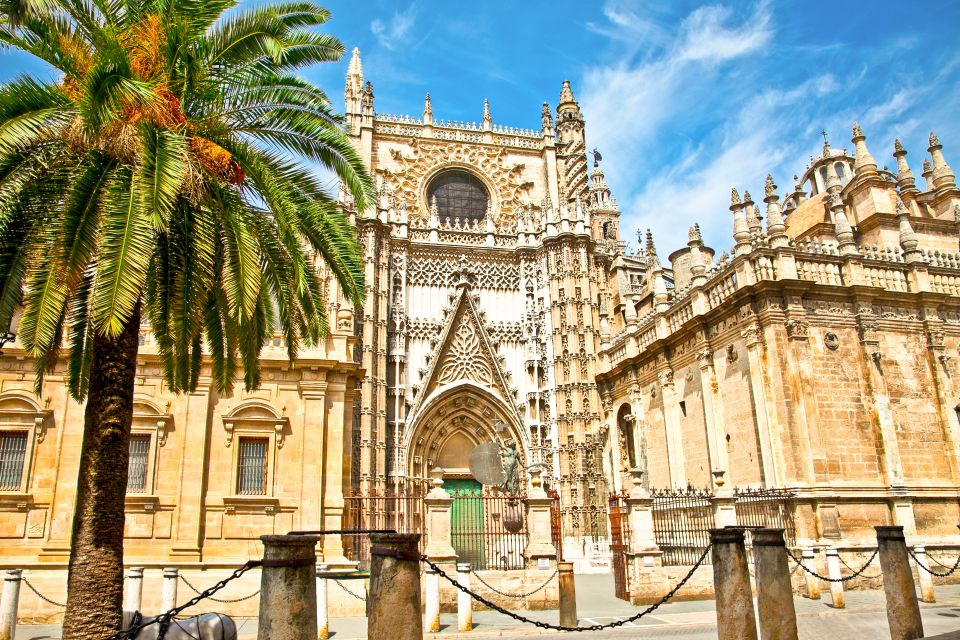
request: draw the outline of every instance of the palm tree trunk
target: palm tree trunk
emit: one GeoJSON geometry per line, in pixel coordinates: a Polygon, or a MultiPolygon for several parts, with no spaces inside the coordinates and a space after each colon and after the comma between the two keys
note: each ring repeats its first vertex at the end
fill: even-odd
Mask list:
{"type": "Polygon", "coordinates": [[[140,323],[140,308],[138,304],[121,334],[116,337],[95,336],[92,346],[93,352],[88,396],[85,409],[84,428],[73,522],[68,581],[68,596],[63,628],[63,640],[98,640],[120,629],[122,620],[124,507],[128,472],[129,440],[132,421],[134,387],[140,323]]]}

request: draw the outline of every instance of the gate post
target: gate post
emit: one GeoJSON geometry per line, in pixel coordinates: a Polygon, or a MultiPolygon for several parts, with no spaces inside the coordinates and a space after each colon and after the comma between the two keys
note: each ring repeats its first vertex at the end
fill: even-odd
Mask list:
{"type": "Polygon", "coordinates": [[[731,489],[725,487],[725,471],[716,469],[713,473],[717,490],[711,501],[713,505],[715,528],[737,527],[736,498],[731,489]]]}
{"type": "Polygon", "coordinates": [[[930,567],[929,561],[924,545],[915,545],[914,552],[918,571],[917,572],[920,585],[921,597],[921,601],[928,603],[932,603],[936,602],[934,588],[933,575],[922,567],[930,567]]]}
{"type": "Polygon", "coordinates": [[[662,564],[662,554],[656,541],[653,514],[654,499],[643,485],[643,469],[633,468],[630,472],[633,485],[626,500],[628,512],[629,538],[626,542],[627,550],[627,583],[629,587],[629,601],[633,604],[644,604],[652,602],[663,595],[669,588],[662,564]]]}
{"type": "Polygon", "coordinates": [[[757,607],[760,624],[760,640],[797,640],[798,634],[795,608],[793,600],[792,587],[783,533],[784,529],[762,528],[752,532],[753,551],[757,590],[757,607]]]}
{"type": "Polygon", "coordinates": [[[524,554],[527,559],[527,567],[533,569],[538,568],[538,558],[547,558],[552,562],[556,562],[557,552],[552,540],[551,510],[552,500],[542,488],[542,469],[538,466],[532,466],[528,471],[530,478],[530,490],[526,499],[528,534],[528,543],[525,549],[524,554]]]}
{"type": "Polygon", "coordinates": [[[841,609],[845,608],[845,600],[843,583],[838,581],[842,578],[838,551],[835,547],[831,547],[826,549],[825,553],[827,562],[828,576],[831,580],[829,587],[831,593],[832,605],[834,608],[841,609]]]}
{"type": "Polygon", "coordinates": [[[757,629],[744,541],[744,530],[736,528],[710,529],[711,541],[713,545],[712,554],[718,628],[718,640],[757,640],[757,629]]]}
{"type": "Polygon", "coordinates": [[[8,569],[5,573],[0,601],[0,640],[14,640],[16,626],[17,622],[18,604],[22,572],[20,569],[8,569]]]}
{"type": "Polygon", "coordinates": [[[423,640],[422,622],[419,551],[418,546],[421,534],[415,533],[398,533],[394,534],[371,534],[371,560],[370,589],[367,601],[368,629],[368,640],[423,640]]]}
{"type": "Polygon", "coordinates": [[[425,497],[427,543],[424,554],[434,562],[443,561],[449,561],[456,558],[456,553],[451,543],[451,510],[454,499],[443,487],[443,468],[436,467],[430,472],[432,488],[425,497]]]}
{"type": "Polygon", "coordinates": [[[913,640],[924,637],[913,577],[902,526],[875,526],[887,609],[887,615],[891,640],[913,640]]]}
{"type": "Polygon", "coordinates": [[[144,568],[140,567],[132,567],[127,570],[126,577],[127,578],[125,599],[123,609],[131,612],[140,611],[142,599],[142,589],[144,568]]]}
{"type": "Polygon", "coordinates": [[[321,537],[306,535],[264,535],[260,537],[264,547],[259,608],[258,640],[317,640],[316,586],[315,582],[316,546],[321,537]]]}

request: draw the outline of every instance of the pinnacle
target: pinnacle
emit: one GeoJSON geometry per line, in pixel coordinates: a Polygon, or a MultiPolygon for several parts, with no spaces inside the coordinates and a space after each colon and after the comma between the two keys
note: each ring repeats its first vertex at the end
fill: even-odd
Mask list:
{"type": "Polygon", "coordinates": [[[929,138],[929,146],[934,147],[941,146],[940,142],[936,134],[931,131],[929,138]]]}
{"type": "Polygon", "coordinates": [[[562,86],[560,97],[560,103],[571,103],[576,102],[574,95],[572,91],[571,84],[569,80],[564,80],[562,86]]]}
{"type": "Polygon", "coordinates": [[[898,153],[905,152],[904,148],[899,138],[896,138],[894,142],[895,154],[898,153]]]}
{"type": "Polygon", "coordinates": [[[741,204],[741,199],[737,189],[735,187],[731,189],[731,205],[737,205],[741,204]]]}

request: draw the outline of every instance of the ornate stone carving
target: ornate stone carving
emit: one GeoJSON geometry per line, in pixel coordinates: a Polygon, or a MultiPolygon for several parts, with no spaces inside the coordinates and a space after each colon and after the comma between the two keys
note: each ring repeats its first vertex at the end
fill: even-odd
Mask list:
{"type": "MultiPolygon", "coordinates": [[[[458,262],[452,258],[432,257],[415,257],[409,262],[407,280],[408,285],[419,286],[447,287],[455,284],[452,278],[459,268],[458,262]]],[[[483,262],[481,268],[473,269],[475,280],[473,286],[479,289],[512,290],[519,289],[520,281],[519,267],[513,264],[501,262],[483,262]]]]}
{"type": "Polygon", "coordinates": [[[838,335],[832,332],[827,332],[824,337],[824,344],[826,348],[832,351],[836,351],[839,347],[839,340],[838,335]]]}
{"type": "Polygon", "coordinates": [[[786,329],[788,338],[795,340],[803,340],[807,339],[809,326],[806,321],[798,319],[791,319],[786,322],[786,329]]]}

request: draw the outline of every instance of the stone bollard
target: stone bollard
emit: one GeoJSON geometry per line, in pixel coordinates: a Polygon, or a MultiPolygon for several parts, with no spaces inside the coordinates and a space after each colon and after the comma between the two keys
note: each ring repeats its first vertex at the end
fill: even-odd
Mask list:
{"type": "Polygon", "coordinates": [[[18,604],[22,573],[21,569],[9,569],[5,572],[0,603],[0,640],[14,640],[17,620],[18,604]]]}
{"type": "Polygon", "coordinates": [[[891,640],[913,640],[924,637],[923,630],[913,577],[902,526],[876,526],[880,562],[887,607],[887,616],[891,640]]]}
{"type": "Polygon", "coordinates": [[[845,608],[845,604],[844,587],[842,582],[838,582],[842,577],[841,572],[839,555],[837,549],[832,547],[826,549],[825,553],[826,557],[828,576],[831,580],[829,585],[833,607],[839,609],[845,608]]]}
{"type": "Polygon", "coordinates": [[[573,562],[558,562],[559,602],[559,625],[569,627],[577,627],[578,623],[575,586],[573,567],[573,562]]]}
{"type": "Polygon", "coordinates": [[[920,585],[921,597],[921,601],[927,603],[932,603],[936,602],[934,587],[933,575],[922,567],[930,568],[930,561],[923,545],[916,545],[914,548],[914,555],[916,560],[918,577],[920,585]]]}
{"type": "MultiPolygon", "coordinates": [[[[462,591],[458,590],[457,597],[458,625],[458,630],[462,632],[472,631],[473,627],[472,618],[472,599],[470,595],[462,591]]],[[[460,585],[466,589],[470,589],[470,577],[471,567],[470,563],[457,563],[457,580],[460,585]]]]}
{"type": "Polygon", "coordinates": [[[367,601],[368,629],[368,640],[423,640],[419,554],[418,546],[421,534],[404,533],[400,534],[371,534],[371,566],[370,589],[367,601]]]}
{"type": "Polygon", "coordinates": [[[317,620],[317,640],[327,640],[329,636],[328,590],[328,581],[320,575],[328,569],[328,565],[322,564],[318,564],[316,568],[316,586],[317,620]]]}
{"type": "MultiPolygon", "coordinates": [[[[821,596],[820,580],[808,572],[804,571],[806,590],[806,597],[812,600],[819,600],[821,596]]],[[[815,551],[812,547],[803,548],[801,558],[805,567],[815,572],[817,571],[815,551]]]]}
{"type": "Polygon", "coordinates": [[[306,535],[265,535],[260,537],[264,547],[259,608],[258,640],[317,640],[316,590],[315,579],[316,546],[321,537],[306,535]]]}
{"type": "Polygon", "coordinates": [[[133,612],[141,610],[143,577],[144,569],[141,567],[132,567],[127,570],[126,595],[123,606],[123,610],[133,612]]]}
{"type": "Polygon", "coordinates": [[[179,573],[177,568],[165,568],[163,571],[163,577],[161,595],[161,613],[164,613],[176,607],[177,603],[178,583],[179,573]]]}
{"type": "Polygon", "coordinates": [[[712,554],[718,630],[718,640],[757,640],[757,630],[744,542],[744,531],[738,528],[710,529],[711,541],[713,545],[712,554]]]}
{"type": "Polygon", "coordinates": [[[760,528],[752,532],[754,562],[757,588],[757,612],[760,624],[760,640],[797,640],[798,634],[791,580],[783,533],[783,529],[760,528]]]}
{"type": "Polygon", "coordinates": [[[432,569],[426,569],[426,594],[425,613],[427,632],[432,633],[438,633],[440,630],[440,577],[438,573],[432,569]]]}

